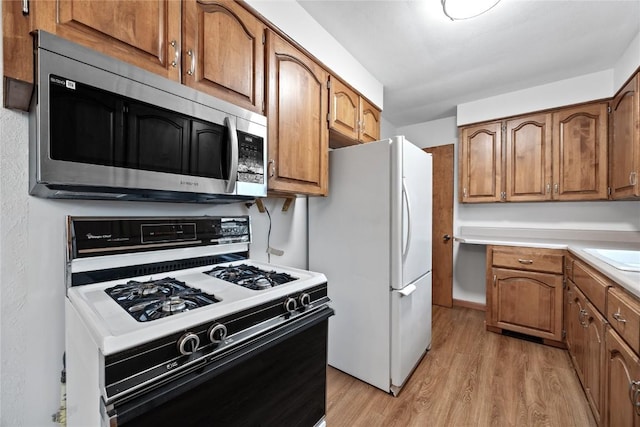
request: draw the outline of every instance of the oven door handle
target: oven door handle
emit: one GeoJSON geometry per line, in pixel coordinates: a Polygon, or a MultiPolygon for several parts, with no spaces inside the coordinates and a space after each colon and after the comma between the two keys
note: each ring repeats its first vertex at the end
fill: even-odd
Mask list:
{"type": "Polygon", "coordinates": [[[239,145],[237,131],[235,121],[227,116],[224,120],[224,122],[229,134],[229,146],[231,154],[230,157],[230,162],[229,177],[226,188],[226,193],[234,193],[238,174],[239,154],[239,145]]]}
{"type": "Polygon", "coordinates": [[[160,385],[151,386],[145,390],[141,390],[134,396],[124,397],[119,401],[115,401],[103,408],[103,418],[107,417],[105,426],[114,427],[130,421],[170,401],[173,397],[181,395],[208,381],[210,381],[222,373],[259,354],[291,337],[300,333],[326,320],[334,314],[334,310],[327,305],[312,311],[265,333],[251,340],[230,348],[222,354],[213,355],[200,369],[192,370],[185,374],[176,378],[172,378],[160,385]]]}

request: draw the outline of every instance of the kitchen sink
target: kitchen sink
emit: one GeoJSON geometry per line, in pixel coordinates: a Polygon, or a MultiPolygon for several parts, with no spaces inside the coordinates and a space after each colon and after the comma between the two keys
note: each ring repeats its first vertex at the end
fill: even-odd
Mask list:
{"type": "Polygon", "coordinates": [[[609,249],[585,248],[584,251],[606,263],[620,270],[640,272],[640,250],[619,250],[609,249]]]}

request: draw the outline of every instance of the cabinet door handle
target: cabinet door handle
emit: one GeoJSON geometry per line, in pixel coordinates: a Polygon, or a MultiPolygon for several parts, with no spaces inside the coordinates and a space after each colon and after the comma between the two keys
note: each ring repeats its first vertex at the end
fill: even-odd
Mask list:
{"type": "Polygon", "coordinates": [[[557,195],[559,192],[559,185],[560,184],[556,183],[554,185],[554,191],[557,195]]]}
{"type": "Polygon", "coordinates": [[[271,159],[270,161],[269,159],[270,171],[269,176],[272,177],[276,176],[275,175],[275,160],[271,159]]]}
{"type": "Polygon", "coordinates": [[[191,56],[191,64],[189,70],[187,70],[187,74],[189,75],[193,75],[195,71],[195,54],[190,48],[187,52],[187,54],[190,58],[191,56]]]}
{"type": "Polygon", "coordinates": [[[466,198],[467,196],[467,189],[465,188],[463,188],[463,198],[466,198]]]}
{"type": "Polygon", "coordinates": [[[627,321],[627,320],[623,318],[619,310],[619,308],[617,312],[612,314],[612,317],[617,321],[621,323],[626,323],[627,321]]]}
{"type": "Polygon", "coordinates": [[[548,195],[551,191],[551,185],[552,184],[548,183],[546,185],[546,192],[548,195]]]}
{"type": "Polygon", "coordinates": [[[533,260],[529,259],[518,259],[518,262],[522,264],[526,264],[528,265],[533,264],[533,260]]]}
{"type": "Polygon", "coordinates": [[[631,171],[629,175],[629,184],[632,185],[636,185],[637,174],[635,171],[631,171]]]}
{"type": "Polygon", "coordinates": [[[497,280],[497,276],[495,274],[493,277],[493,285],[495,288],[497,280]]]}
{"type": "Polygon", "coordinates": [[[629,397],[637,415],[640,415],[640,403],[639,399],[640,395],[640,381],[635,381],[635,380],[630,382],[629,387],[629,397]]]}
{"type": "Polygon", "coordinates": [[[179,58],[179,49],[177,48],[177,44],[176,40],[171,40],[170,44],[174,49],[174,59],[171,63],[171,66],[175,68],[177,66],[179,58]]]}

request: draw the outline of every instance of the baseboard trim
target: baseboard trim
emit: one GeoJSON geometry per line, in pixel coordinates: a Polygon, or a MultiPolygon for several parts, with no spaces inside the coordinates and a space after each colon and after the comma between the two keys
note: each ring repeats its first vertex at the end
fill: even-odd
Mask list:
{"type": "Polygon", "coordinates": [[[452,303],[454,307],[460,307],[472,309],[482,311],[486,311],[486,304],[474,302],[455,299],[453,299],[452,303]]]}

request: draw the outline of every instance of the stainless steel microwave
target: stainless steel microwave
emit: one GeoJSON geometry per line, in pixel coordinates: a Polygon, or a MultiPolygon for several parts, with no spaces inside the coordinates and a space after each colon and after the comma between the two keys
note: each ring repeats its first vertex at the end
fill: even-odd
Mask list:
{"type": "Polygon", "coordinates": [[[267,121],[265,116],[244,109],[126,63],[119,61],[40,30],[36,37],[36,91],[30,111],[30,194],[50,198],[68,198],[208,202],[234,202],[266,196],[267,121]]]}

